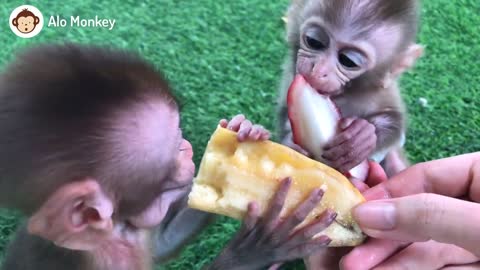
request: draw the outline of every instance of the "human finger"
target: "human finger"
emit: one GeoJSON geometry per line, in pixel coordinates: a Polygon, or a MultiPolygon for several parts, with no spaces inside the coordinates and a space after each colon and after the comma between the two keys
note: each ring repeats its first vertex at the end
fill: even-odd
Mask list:
{"type": "Polygon", "coordinates": [[[414,270],[418,269],[427,270],[434,270],[439,269],[447,265],[466,264],[477,262],[479,258],[464,249],[451,244],[440,243],[432,240],[431,241],[415,243],[412,244],[374,268],[374,270],[414,270]]]}
{"type": "Polygon", "coordinates": [[[478,234],[478,224],[480,224],[480,204],[452,198],[435,194],[418,194],[395,199],[375,201],[368,201],[354,208],[352,213],[355,219],[364,232],[370,236],[376,238],[413,242],[426,241],[432,239],[441,242],[454,244],[468,250],[477,255],[480,255],[480,234],[478,234]]]}
{"type": "Polygon", "coordinates": [[[474,201],[480,202],[480,152],[477,152],[428,162],[420,163],[406,169],[393,177],[388,181],[370,189],[363,194],[367,200],[383,199],[395,197],[400,197],[414,194],[425,193],[435,193],[451,197],[457,197],[467,195],[474,201]]]}
{"type": "Polygon", "coordinates": [[[343,270],[368,270],[372,268],[385,260],[397,251],[402,248],[408,245],[408,243],[388,240],[370,238],[367,242],[361,245],[356,247],[350,252],[341,259],[340,264],[340,268],[343,270]]]}

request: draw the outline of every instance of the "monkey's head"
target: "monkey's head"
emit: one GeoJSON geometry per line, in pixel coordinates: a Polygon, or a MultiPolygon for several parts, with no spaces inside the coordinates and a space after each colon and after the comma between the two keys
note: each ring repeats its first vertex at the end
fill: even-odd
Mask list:
{"type": "Polygon", "coordinates": [[[4,127],[0,133],[0,145],[4,154],[0,161],[0,170],[11,183],[12,196],[6,199],[15,207],[32,216],[29,221],[29,231],[51,240],[58,245],[73,249],[87,250],[111,235],[115,224],[126,224],[129,229],[148,228],[159,225],[170,205],[188,193],[191,186],[195,168],[192,158],[192,148],[189,142],[183,138],[179,123],[179,109],[166,81],[152,66],[133,54],[114,50],[73,45],[40,46],[21,54],[0,78],[0,124],[4,127]]]}
{"type": "Polygon", "coordinates": [[[12,24],[16,27],[19,32],[26,34],[32,32],[40,21],[39,17],[27,9],[24,9],[12,20],[12,24]]]}
{"type": "Polygon", "coordinates": [[[321,93],[331,95],[337,95],[348,89],[349,85],[355,84],[356,79],[363,77],[376,84],[387,84],[392,76],[396,77],[413,64],[422,52],[422,47],[414,43],[417,30],[417,0],[338,0],[332,1],[310,0],[296,0],[292,5],[289,11],[288,26],[288,38],[291,45],[296,54],[295,70],[306,78],[309,83],[321,93]]]}

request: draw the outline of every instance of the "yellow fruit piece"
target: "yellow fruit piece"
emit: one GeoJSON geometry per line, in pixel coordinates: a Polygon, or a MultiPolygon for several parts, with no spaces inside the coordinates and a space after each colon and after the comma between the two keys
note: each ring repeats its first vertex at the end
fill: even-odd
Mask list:
{"type": "Polygon", "coordinates": [[[324,231],[315,236],[326,235],[333,239],[329,246],[354,246],[363,242],[365,236],[352,218],[351,209],[358,204],[364,201],[363,196],[349,181],[345,176],[330,167],[309,158],[285,146],[271,141],[253,142],[237,142],[236,133],[219,126],[210,139],[200,165],[199,171],[189,195],[189,206],[196,209],[240,219],[244,217],[249,202],[254,201],[258,202],[260,206],[260,214],[264,213],[277,189],[281,180],[287,177],[292,177],[292,183],[281,216],[285,216],[292,212],[310,193],[315,188],[321,187],[325,192],[323,199],[299,227],[309,223],[327,208],[334,210],[337,214],[336,220],[324,231]]]}

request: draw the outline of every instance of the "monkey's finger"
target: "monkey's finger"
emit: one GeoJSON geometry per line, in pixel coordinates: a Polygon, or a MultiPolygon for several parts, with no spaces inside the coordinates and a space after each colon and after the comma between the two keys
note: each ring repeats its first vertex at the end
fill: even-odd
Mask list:
{"type": "Polygon", "coordinates": [[[303,228],[296,231],[291,237],[288,243],[292,245],[297,245],[305,242],[312,239],[312,237],[326,229],[335,219],[337,215],[333,210],[328,209],[322,213],[317,219],[303,228]]]}
{"type": "Polygon", "coordinates": [[[250,120],[244,120],[240,125],[239,129],[238,130],[237,137],[238,141],[240,141],[241,142],[246,140],[249,139],[249,134],[252,128],[252,124],[250,120]]]}
{"type": "Polygon", "coordinates": [[[288,177],[283,179],[281,183],[270,204],[269,208],[264,216],[264,223],[265,221],[264,227],[265,233],[269,233],[272,232],[278,223],[278,218],[282,210],[289,190],[292,182],[292,178],[288,177]]]}
{"type": "Polygon", "coordinates": [[[414,243],[380,264],[373,269],[377,270],[400,269],[439,269],[447,265],[454,264],[452,265],[467,264],[476,262],[479,260],[476,256],[462,248],[449,244],[440,243],[433,241],[426,242],[414,243]]]}
{"type": "Polygon", "coordinates": [[[243,114],[239,114],[239,115],[234,116],[230,122],[228,123],[227,128],[233,131],[237,132],[241,124],[245,119],[245,116],[243,114]]]}
{"type": "Polygon", "coordinates": [[[224,119],[222,119],[219,121],[219,125],[223,128],[227,128],[228,124],[228,120],[224,119]]]}
{"type": "Polygon", "coordinates": [[[259,207],[258,203],[254,202],[250,202],[248,205],[248,209],[245,217],[243,222],[243,226],[245,230],[249,231],[253,229],[257,223],[259,216],[259,207]]]}
{"type": "Polygon", "coordinates": [[[253,125],[252,129],[250,132],[249,138],[256,141],[262,139],[260,140],[265,140],[269,138],[270,134],[263,126],[259,125],[253,125]]]}
{"type": "Polygon", "coordinates": [[[319,188],[314,190],[310,193],[309,197],[298,206],[293,213],[288,216],[278,227],[275,232],[275,234],[284,235],[290,235],[291,231],[298,225],[303,222],[310,212],[316,207],[323,197],[324,193],[325,192],[319,188]]]}
{"type": "Polygon", "coordinates": [[[408,243],[404,243],[387,240],[370,238],[367,242],[355,248],[340,260],[340,265],[342,270],[367,270],[371,269],[389,257],[393,254],[398,250],[408,245],[408,243]]]}
{"type": "Polygon", "coordinates": [[[261,133],[259,129],[255,127],[255,124],[251,129],[248,135],[248,139],[254,141],[258,141],[261,135],[261,133]]]}
{"type": "Polygon", "coordinates": [[[307,243],[302,244],[295,247],[289,250],[288,254],[285,257],[286,260],[290,260],[307,257],[308,256],[316,252],[321,249],[326,248],[331,241],[333,241],[327,236],[323,235],[319,237],[312,240],[307,243]]]}
{"type": "Polygon", "coordinates": [[[325,152],[323,156],[329,163],[330,166],[341,172],[347,172],[366,158],[362,154],[363,149],[359,149],[349,150],[346,148],[341,146],[336,148],[329,150],[329,153],[325,152]]]}
{"type": "Polygon", "coordinates": [[[323,157],[330,161],[331,165],[338,170],[342,172],[348,171],[354,167],[367,158],[375,147],[376,137],[374,134],[366,134],[362,132],[356,137],[351,140],[345,142],[338,146],[327,151],[323,155],[323,157]]]}
{"type": "Polygon", "coordinates": [[[266,130],[262,132],[261,136],[261,140],[269,140],[271,135],[269,131],[267,130],[266,130]]]}
{"type": "Polygon", "coordinates": [[[344,172],[348,171],[356,166],[366,159],[372,151],[372,149],[371,144],[367,144],[361,147],[358,147],[332,163],[336,166],[335,168],[340,171],[344,172]]]}
{"type": "MultiPolygon", "coordinates": [[[[332,162],[336,165],[339,166],[348,161],[352,159],[352,156],[358,156],[363,149],[360,149],[356,138],[354,137],[340,144],[325,150],[321,157],[332,162]]],[[[360,145],[363,148],[368,146],[359,144],[360,145]]]]}
{"type": "Polygon", "coordinates": [[[323,148],[326,150],[330,150],[329,149],[337,146],[356,137],[361,131],[364,128],[365,124],[361,119],[356,119],[355,121],[344,130],[334,137],[332,141],[326,144],[327,145],[323,148]]]}

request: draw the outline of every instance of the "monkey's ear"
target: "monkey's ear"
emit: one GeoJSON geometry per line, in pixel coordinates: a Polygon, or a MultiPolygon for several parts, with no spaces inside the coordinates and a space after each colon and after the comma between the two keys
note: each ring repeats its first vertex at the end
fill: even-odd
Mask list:
{"type": "Polygon", "coordinates": [[[18,26],[17,20],[15,17],[12,21],[12,25],[17,26],[18,26]]]}
{"type": "Polygon", "coordinates": [[[413,67],[418,58],[420,58],[423,54],[425,49],[424,46],[417,44],[411,44],[407,49],[405,52],[400,55],[399,55],[397,59],[393,65],[391,72],[391,75],[396,78],[397,77],[409,69],[413,67]]]}
{"type": "Polygon", "coordinates": [[[113,228],[112,216],[113,210],[113,202],[105,195],[100,186],[95,180],[88,179],[67,184],[61,187],[51,195],[45,203],[33,214],[28,223],[28,229],[29,233],[42,237],[49,240],[62,247],[75,250],[91,250],[96,248],[98,243],[104,242],[101,240],[108,238],[113,228]]]}

